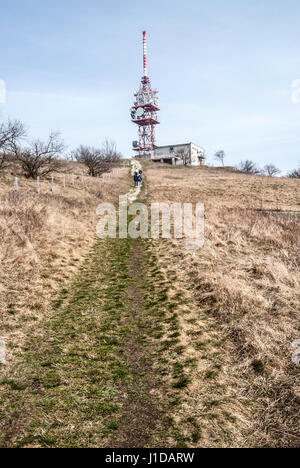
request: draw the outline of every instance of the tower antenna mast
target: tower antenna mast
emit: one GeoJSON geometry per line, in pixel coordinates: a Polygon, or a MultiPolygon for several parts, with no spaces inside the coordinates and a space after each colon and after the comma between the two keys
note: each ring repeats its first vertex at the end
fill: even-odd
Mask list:
{"type": "Polygon", "coordinates": [[[139,157],[150,158],[155,145],[155,126],[160,123],[157,114],[160,109],[157,96],[158,92],[152,89],[150,80],[148,76],[147,61],[147,48],[146,31],[143,31],[143,75],[140,86],[139,91],[134,93],[135,98],[133,107],[131,109],[131,114],[132,122],[138,125],[138,140],[133,142],[133,150],[138,152],[139,157]]]}
{"type": "Polygon", "coordinates": [[[146,31],[143,31],[143,57],[144,73],[144,77],[147,77],[147,46],[146,35],[146,31]]]}

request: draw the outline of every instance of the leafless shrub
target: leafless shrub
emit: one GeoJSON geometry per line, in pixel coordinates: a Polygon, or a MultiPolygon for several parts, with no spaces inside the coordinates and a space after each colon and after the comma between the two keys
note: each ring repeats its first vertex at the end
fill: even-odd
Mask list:
{"type": "Polygon", "coordinates": [[[51,173],[61,170],[63,162],[59,159],[65,148],[64,144],[59,133],[55,132],[51,132],[47,141],[43,142],[39,140],[36,140],[26,147],[22,147],[14,143],[12,149],[15,159],[20,165],[26,178],[31,178],[35,179],[39,176],[45,176],[51,173]]]}
{"type": "Polygon", "coordinates": [[[109,166],[105,162],[101,154],[100,150],[93,147],[82,145],[74,151],[73,154],[74,159],[78,162],[85,165],[88,169],[88,174],[92,177],[96,177],[101,174],[106,172],[109,170],[109,166]]]}
{"type": "Polygon", "coordinates": [[[256,166],[255,162],[254,162],[250,160],[244,160],[246,161],[241,161],[238,167],[239,170],[243,173],[248,174],[252,174],[256,175],[261,173],[261,170],[256,166]]]}
{"type": "Polygon", "coordinates": [[[73,158],[78,162],[83,164],[88,167],[88,172],[91,177],[96,177],[100,175],[109,171],[112,167],[118,163],[121,157],[120,153],[117,152],[116,146],[114,142],[107,140],[106,139],[101,149],[82,145],[77,149],[73,153],[73,158]]]}
{"type": "Polygon", "coordinates": [[[222,163],[223,168],[224,166],[224,162],[225,156],[226,156],[224,151],[222,150],[217,152],[216,151],[214,158],[222,163]]]}
{"type": "Polygon", "coordinates": [[[268,164],[264,166],[264,172],[267,176],[272,177],[273,177],[280,174],[281,172],[281,170],[276,167],[276,166],[272,164],[268,164]]]}
{"type": "Polygon", "coordinates": [[[293,170],[288,174],[288,178],[295,179],[300,179],[300,167],[297,169],[293,170]]]}
{"type": "Polygon", "coordinates": [[[102,150],[101,151],[106,161],[114,165],[115,164],[119,163],[120,160],[122,156],[117,150],[116,144],[113,140],[105,139],[105,140],[102,146],[102,150]]]}
{"type": "Polygon", "coordinates": [[[9,121],[6,123],[0,125],[0,170],[2,170],[9,166],[13,159],[12,156],[12,147],[18,143],[26,134],[25,128],[21,121],[16,120],[14,121],[9,121]]]}

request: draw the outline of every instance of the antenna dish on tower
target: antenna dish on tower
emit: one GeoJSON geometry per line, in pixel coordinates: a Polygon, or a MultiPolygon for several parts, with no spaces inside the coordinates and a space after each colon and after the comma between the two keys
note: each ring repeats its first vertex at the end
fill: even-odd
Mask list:
{"type": "Polygon", "coordinates": [[[145,111],[142,107],[141,107],[137,109],[136,113],[136,117],[140,118],[141,117],[144,115],[145,111]]]}

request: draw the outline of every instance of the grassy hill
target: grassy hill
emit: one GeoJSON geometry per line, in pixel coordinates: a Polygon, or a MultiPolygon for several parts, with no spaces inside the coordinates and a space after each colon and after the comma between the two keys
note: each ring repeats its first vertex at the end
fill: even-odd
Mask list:
{"type": "Polygon", "coordinates": [[[95,237],[96,207],[101,201],[117,201],[118,195],[128,192],[132,183],[127,170],[107,180],[85,178],[81,181],[81,166],[69,167],[66,189],[62,187],[62,174],[58,176],[54,195],[50,190],[50,181],[42,181],[41,195],[36,194],[35,182],[19,179],[20,192],[17,198],[13,192],[13,178],[10,173],[0,180],[0,264],[0,338],[7,343],[7,365],[0,368],[0,447],[297,447],[300,441],[297,420],[299,412],[299,369],[292,361],[292,341],[299,339],[300,189],[299,180],[248,176],[228,170],[175,167],[145,162],[145,186],[138,200],[149,205],[153,202],[205,203],[205,244],[203,249],[195,251],[186,250],[184,239],[146,239],[100,240],[95,237]],[[74,187],[70,181],[72,173],[77,174],[74,187]]]}

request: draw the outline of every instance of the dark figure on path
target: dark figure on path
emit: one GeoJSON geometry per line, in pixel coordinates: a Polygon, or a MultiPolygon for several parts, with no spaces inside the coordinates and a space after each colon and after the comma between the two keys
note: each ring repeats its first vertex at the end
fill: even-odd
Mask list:
{"type": "Polygon", "coordinates": [[[141,169],[139,172],[139,184],[142,188],[143,178],[143,172],[141,169]]]}
{"type": "Polygon", "coordinates": [[[136,188],[139,184],[139,175],[137,171],[135,171],[134,176],[134,184],[136,188]]]}

